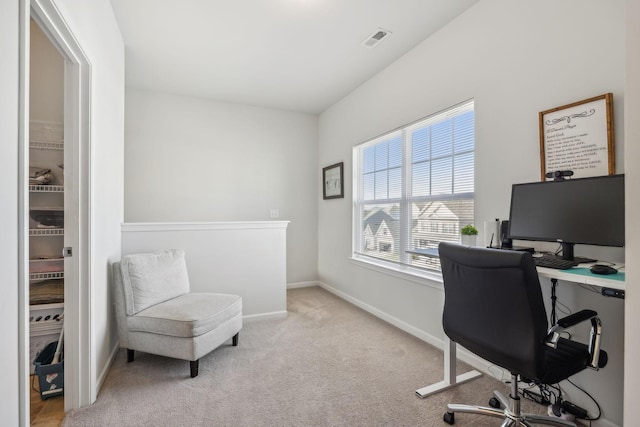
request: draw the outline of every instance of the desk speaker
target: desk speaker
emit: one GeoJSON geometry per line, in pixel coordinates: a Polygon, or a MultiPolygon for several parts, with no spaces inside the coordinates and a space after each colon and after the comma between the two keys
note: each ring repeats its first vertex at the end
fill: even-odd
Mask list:
{"type": "Polygon", "coordinates": [[[508,234],[509,228],[509,221],[504,219],[501,223],[500,228],[500,239],[501,247],[506,248],[511,248],[513,243],[512,239],[508,237],[510,235],[508,234]]]}

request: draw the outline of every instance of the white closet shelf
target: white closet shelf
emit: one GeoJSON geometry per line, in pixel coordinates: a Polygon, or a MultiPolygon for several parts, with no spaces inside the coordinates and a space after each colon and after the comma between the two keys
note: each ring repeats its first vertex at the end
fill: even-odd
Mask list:
{"type": "Polygon", "coordinates": [[[32,192],[64,192],[64,186],[62,185],[29,185],[29,191],[32,192]]]}
{"type": "Polygon", "coordinates": [[[29,276],[30,281],[35,281],[51,279],[63,279],[64,277],[64,272],[41,272],[39,273],[30,273],[29,276]]]}
{"type": "Polygon", "coordinates": [[[64,150],[64,143],[62,142],[37,141],[36,141],[30,141],[30,143],[29,148],[33,149],[54,150],[64,150]]]}
{"type": "Polygon", "coordinates": [[[64,229],[62,228],[37,228],[35,229],[30,229],[29,231],[29,235],[32,236],[63,236],[64,234],[64,229]]]}

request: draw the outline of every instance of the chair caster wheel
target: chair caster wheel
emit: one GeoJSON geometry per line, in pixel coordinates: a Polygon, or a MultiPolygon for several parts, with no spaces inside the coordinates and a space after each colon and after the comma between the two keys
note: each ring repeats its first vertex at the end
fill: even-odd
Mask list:
{"type": "Polygon", "coordinates": [[[452,412],[446,412],[443,417],[443,421],[449,424],[449,425],[453,425],[455,421],[454,413],[452,412]]]}
{"type": "Polygon", "coordinates": [[[489,400],[489,406],[496,409],[500,409],[501,408],[501,404],[499,400],[497,398],[493,397],[489,400]]]}

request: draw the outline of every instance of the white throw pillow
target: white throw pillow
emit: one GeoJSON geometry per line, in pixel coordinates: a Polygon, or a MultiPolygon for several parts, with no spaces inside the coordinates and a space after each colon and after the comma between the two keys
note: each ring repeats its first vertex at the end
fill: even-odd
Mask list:
{"type": "Polygon", "coordinates": [[[132,315],[149,307],[189,292],[190,287],[185,259],[185,254],[183,250],[173,249],[148,253],[127,255],[122,258],[121,265],[127,311],[127,315],[132,315]]]}

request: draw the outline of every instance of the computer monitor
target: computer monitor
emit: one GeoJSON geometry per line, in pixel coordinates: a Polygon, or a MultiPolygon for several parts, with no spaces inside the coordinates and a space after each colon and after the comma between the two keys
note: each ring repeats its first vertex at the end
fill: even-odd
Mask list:
{"type": "Polygon", "coordinates": [[[513,184],[512,191],[508,234],[510,238],[521,240],[558,242],[562,245],[563,259],[574,260],[574,244],[581,244],[603,246],[622,247],[625,243],[625,216],[624,175],[605,176],[544,182],[513,184]]]}

